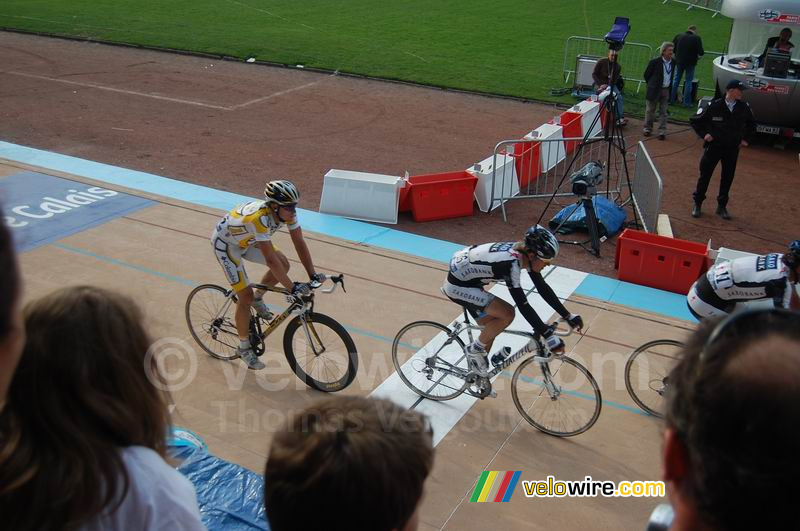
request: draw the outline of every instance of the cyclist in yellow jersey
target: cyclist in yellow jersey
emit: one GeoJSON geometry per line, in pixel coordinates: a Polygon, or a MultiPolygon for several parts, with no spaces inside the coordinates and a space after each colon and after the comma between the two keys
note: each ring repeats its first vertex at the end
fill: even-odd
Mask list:
{"type": "Polygon", "coordinates": [[[261,369],[265,367],[255,354],[249,340],[250,307],[263,319],[270,320],[273,315],[263,300],[264,290],[252,290],[242,259],[266,265],[269,269],[260,283],[273,286],[279,283],[296,295],[308,293],[310,289],[307,283],[292,282],[288,274],[290,264],[286,256],[274,246],[271,240],[274,233],[285,224],[289,230],[290,237],[300,259],[311,281],[323,281],[325,277],[315,272],[312,258],[296,216],[296,205],[300,196],[294,184],[286,180],[277,180],[266,183],[264,201],[253,201],[238,205],[219,221],[212,234],[211,240],[216,257],[237,296],[235,320],[240,342],[238,353],[251,369],[261,369]]]}

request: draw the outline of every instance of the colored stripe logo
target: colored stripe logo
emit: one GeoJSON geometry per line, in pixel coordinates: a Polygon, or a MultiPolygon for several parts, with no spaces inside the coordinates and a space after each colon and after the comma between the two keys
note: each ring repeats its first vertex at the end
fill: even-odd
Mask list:
{"type": "Polygon", "coordinates": [[[470,498],[470,502],[508,502],[510,499],[520,478],[521,471],[483,471],[470,498]]]}

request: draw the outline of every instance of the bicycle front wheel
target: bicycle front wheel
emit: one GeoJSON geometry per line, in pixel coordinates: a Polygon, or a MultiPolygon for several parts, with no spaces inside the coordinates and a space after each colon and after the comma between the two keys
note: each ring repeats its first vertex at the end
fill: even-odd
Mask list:
{"type": "Polygon", "coordinates": [[[543,364],[530,357],[519,365],[512,378],[512,396],[516,407],[525,420],[539,430],[550,435],[561,437],[575,436],[586,431],[598,420],[601,411],[602,401],[600,390],[594,378],[586,368],[571,358],[560,357],[543,364]]]}
{"type": "Polygon", "coordinates": [[[283,339],[284,352],[291,368],[298,378],[311,388],[325,392],[335,392],[346,388],[356,377],[358,366],[358,356],[354,342],[345,328],[331,317],[321,314],[310,312],[291,319],[286,328],[283,339]]]}
{"type": "Polygon", "coordinates": [[[462,394],[468,385],[466,380],[457,375],[467,373],[467,363],[464,352],[465,345],[459,337],[449,335],[453,332],[446,326],[430,321],[417,321],[407,325],[400,330],[393,341],[392,350],[392,358],[397,374],[408,387],[422,397],[438,401],[450,400],[462,394]]]}
{"type": "Polygon", "coordinates": [[[205,284],[195,288],[190,292],[185,305],[185,316],[190,333],[203,350],[213,357],[224,360],[232,360],[239,357],[237,350],[239,339],[235,323],[236,297],[228,298],[229,291],[219,286],[211,284],[205,284]]]}
{"type": "Polygon", "coordinates": [[[666,391],[668,376],[670,372],[678,362],[683,343],[675,340],[656,340],[644,344],[633,351],[627,361],[625,368],[625,383],[627,391],[636,404],[644,411],[658,418],[663,418],[665,402],[664,395],[666,391]]]}

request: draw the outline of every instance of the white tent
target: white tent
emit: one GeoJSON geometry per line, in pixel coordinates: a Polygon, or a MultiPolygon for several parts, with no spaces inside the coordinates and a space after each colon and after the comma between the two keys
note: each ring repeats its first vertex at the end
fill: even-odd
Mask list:
{"type": "Polygon", "coordinates": [[[758,56],[763,52],[768,38],[778,36],[782,29],[787,27],[791,29],[793,33],[792,42],[796,45],[792,50],[792,59],[800,59],[800,0],[724,0],[721,9],[722,14],[734,20],[727,54],[732,57],[741,56],[758,56]]]}

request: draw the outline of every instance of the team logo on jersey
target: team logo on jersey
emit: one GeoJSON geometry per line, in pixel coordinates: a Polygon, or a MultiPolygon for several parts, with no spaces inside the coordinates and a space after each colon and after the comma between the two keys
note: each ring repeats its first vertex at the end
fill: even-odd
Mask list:
{"type": "Polygon", "coordinates": [[[490,247],[489,252],[507,252],[513,249],[514,242],[499,242],[494,244],[490,247]]]}
{"type": "Polygon", "coordinates": [[[756,265],[756,271],[761,272],[761,271],[778,269],[779,261],[778,259],[780,255],[778,254],[769,254],[764,256],[760,256],[757,260],[756,265]]]}

